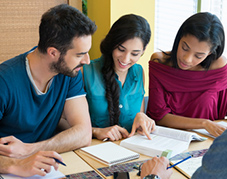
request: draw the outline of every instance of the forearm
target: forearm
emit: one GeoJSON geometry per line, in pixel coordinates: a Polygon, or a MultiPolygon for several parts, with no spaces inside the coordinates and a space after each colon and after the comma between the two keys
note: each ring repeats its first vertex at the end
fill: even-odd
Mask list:
{"type": "Polygon", "coordinates": [[[98,138],[97,137],[97,133],[99,129],[100,128],[92,127],[92,137],[98,138]]]}
{"type": "Polygon", "coordinates": [[[0,165],[0,173],[12,173],[12,167],[14,166],[17,159],[13,158],[11,158],[4,156],[0,155],[0,162],[1,160],[0,165]]]}
{"type": "Polygon", "coordinates": [[[193,118],[185,117],[177,115],[170,114],[166,114],[161,120],[156,122],[158,126],[159,125],[167,126],[169,127],[183,129],[194,129],[205,128],[205,127],[209,121],[208,119],[193,118]]]}
{"type": "Polygon", "coordinates": [[[70,128],[66,130],[47,140],[43,141],[33,144],[34,153],[38,151],[43,150],[47,151],[48,150],[55,151],[59,153],[65,152],[73,150],[86,146],[90,145],[91,141],[91,127],[89,123],[86,126],[82,125],[77,125],[70,128]]]}

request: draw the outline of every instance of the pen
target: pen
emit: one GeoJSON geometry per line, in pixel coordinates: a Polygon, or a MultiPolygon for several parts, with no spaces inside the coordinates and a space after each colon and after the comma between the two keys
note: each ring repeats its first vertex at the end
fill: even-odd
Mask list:
{"type": "Polygon", "coordinates": [[[191,155],[187,157],[178,162],[173,165],[172,165],[169,167],[166,168],[168,169],[172,168],[181,163],[193,157],[193,155],[191,155]]]}
{"type": "Polygon", "coordinates": [[[66,166],[66,164],[55,158],[53,159],[58,163],[62,164],[62,165],[66,166]]]}

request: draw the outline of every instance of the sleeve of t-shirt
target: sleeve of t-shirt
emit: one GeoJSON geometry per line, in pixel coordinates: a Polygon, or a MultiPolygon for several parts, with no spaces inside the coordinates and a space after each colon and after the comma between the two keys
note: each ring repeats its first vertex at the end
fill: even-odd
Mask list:
{"type": "Polygon", "coordinates": [[[157,121],[162,119],[166,114],[171,112],[171,110],[167,105],[165,98],[163,86],[160,84],[159,80],[154,73],[154,72],[151,67],[151,64],[149,64],[149,97],[147,111],[147,115],[153,119],[157,121]]]}
{"type": "Polygon", "coordinates": [[[70,79],[70,85],[69,83],[68,93],[66,99],[67,100],[83,96],[87,95],[86,94],[84,90],[84,85],[82,77],[82,74],[80,70],[77,76],[70,79]]]}

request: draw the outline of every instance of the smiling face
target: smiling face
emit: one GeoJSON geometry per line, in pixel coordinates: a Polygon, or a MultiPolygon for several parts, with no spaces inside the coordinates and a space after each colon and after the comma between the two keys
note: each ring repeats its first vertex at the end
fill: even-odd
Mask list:
{"type": "Polygon", "coordinates": [[[114,62],[114,68],[116,73],[118,73],[127,72],[129,68],[135,64],[139,59],[143,53],[144,52],[143,48],[143,44],[140,38],[132,38],[134,39],[130,39],[121,44],[114,49],[112,54],[114,62]]]}
{"type": "Polygon", "coordinates": [[[208,42],[204,41],[199,41],[195,36],[191,35],[188,34],[188,35],[182,37],[179,43],[177,53],[177,63],[180,69],[185,70],[192,70],[197,71],[202,69],[203,68],[199,65],[203,60],[207,59],[206,58],[210,53],[211,46],[208,42]]]}
{"type": "Polygon", "coordinates": [[[90,50],[91,46],[91,36],[89,35],[90,36],[75,37],[72,42],[72,44],[73,48],[69,49],[63,57],[61,54],[57,62],[54,62],[52,63],[50,68],[55,72],[60,73],[67,76],[74,77],[78,74],[78,72],[83,65],[85,64],[89,64],[90,62],[90,58],[88,52],[90,50]]]}

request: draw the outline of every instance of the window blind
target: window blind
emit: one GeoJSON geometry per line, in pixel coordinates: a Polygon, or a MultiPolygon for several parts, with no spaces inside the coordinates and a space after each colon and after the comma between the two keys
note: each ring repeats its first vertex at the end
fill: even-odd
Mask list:
{"type": "MultiPolygon", "coordinates": [[[[226,36],[227,28],[227,1],[225,0],[202,0],[201,3],[201,11],[204,12],[210,12],[216,15],[221,21],[224,27],[225,34],[226,36]]],[[[223,54],[226,58],[227,56],[227,47],[225,42],[225,49],[223,54]]]]}
{"type": "Polygon", "coordinates": [[[169,51],[173,48],[172,47],[176,34],[178,30],[181,25],[188,17],[197,12],[197,0],[156,0],[155,3],[155,19],[154,46],[154,50],[155,52],[161,50],[165,51],[169,51]]]}

